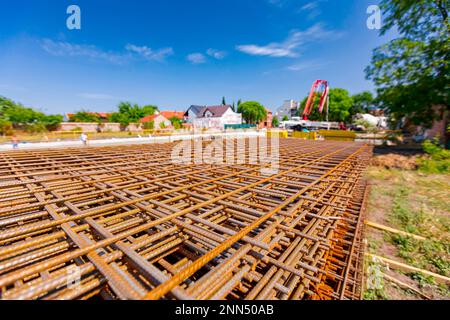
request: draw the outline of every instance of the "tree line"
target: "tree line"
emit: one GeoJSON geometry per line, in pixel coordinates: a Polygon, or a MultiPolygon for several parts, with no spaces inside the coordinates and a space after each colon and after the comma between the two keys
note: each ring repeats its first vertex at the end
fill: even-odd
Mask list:
{"type": "Polygon", "coordinates": [[[42,112],[32,108],[26,107],[7,98],[0,96],[0,135],[12,135],[15,130],[22,130],[31,133],[36,133],[55,130],[58,128],[63,119],[63,115],[47,115],[42,112]]]}
{"type": "MultiPolygon", "coordinates": [[[[376,101],[372,93],[368,91],[352,95],[346,90],[341,88],[332,88],[329,93],[330,99],[328,117],[329,121],[338,122],[350,122],[353,116],[359,113],[367,113],[376,101]]],[[[263,121],[267,118],[267,110],[261,103],[254,101],[247,101],[238,104],[237,112],[242,114],[243,120],[248,124],[257,124],[263,121]]],[[[310,120],[317,121],[326,121],[326,112],[321,113],[315,108],[309,117],[310,120]]],[[[307,95],[302,101],[296,115],[297,116],[301,117],[308,98],[307,95]]],[[[281,120],[282,121],[286,121],[290,119],[286,116],[280,120],[275,115],[272,120],[272,125],[277,128],[281,120]]],[[[316,97],[315,105],[317,105],[320,98],[318,94],[316,97]]]]}

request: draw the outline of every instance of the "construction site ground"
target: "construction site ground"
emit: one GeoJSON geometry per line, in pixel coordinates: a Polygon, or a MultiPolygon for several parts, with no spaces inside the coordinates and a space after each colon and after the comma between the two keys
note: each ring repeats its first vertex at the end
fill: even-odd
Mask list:
{"type": "MultiPolygon", "coordinates": [[[[450,202],[450,174],[427,174],[414,170],[410,160],[416,155],[404,155],[394,154],[381,156],[368,170],[367,175],[370,187],[370,196],[368,201],[367,220],[385,226],[425,238],[421,240],[366,226],[365,231],[368,253],[387,258],[424,270],[448,277],[450,273],[450,202]],[[402,167],[399,157],[408,159],[402,167]]],[[[450,299],[449,282],[436,281],[434,277],[426,275],[420,272],[413,272],[390,267],[384,262],[366,258],[366,262],[371,268],[373,274],[365,277],[378,277],[374,283],[380,284],[374,288],[365,288],[364,299],[450,299]]]]}
{"type": "MultiPolygon", "coordinates": [[[[448,277],[441,281],[420,272],[401,272],[373,256],[383,257],[445,277],[449,276],[449,212],[450,180],[448,174],[426,175],[413,169],[410,151],[372,156],[372,147],[362,143],[292,139],[280,139],[277,170],[269,175],[262,173],[274,163],[253,163],[250,138],[241,137],[225,144],[224,154],[231,155],[231,161],[220,164],[193,160],[192,164],[174,161],[173,150],[180,142],[90,147],[18,150],[0,153],[0,299],[225,299],[229,300],[252,299],[449,299],[448,277]],[[392,230],[384,231],[367,226],[368,221],[392,230]]],[[[191,145],[189,153],[192,157],[197,149],[205,153],[211,143],[219,143],[213,139],[191,145]]],[[[272,154],[272,146],[270,142],[256,147],[259,153],[272,154]]]]}
{"type": "MultiPolygon", "coordinates": [[[[233,150],[230,163],[173,163],[173,149],[178,143],[148,144],[110,147],[21,150],[0,153],[0,291],[2,299],[88,299],[94,297],[113,299],[359,299],[361,295],[362,265],[362,221],[367,189],[363,174],[370,160],[372,147],[359,143],[331,141],[310,141],[298,139],[280,139],[277,172],[263,173],[272,164],[251,162],[253,155],[250,139],[236,139],[226,146],[226,152],[233,150]]],[[[272,143],[256,146],[259,153],[272,154],[272,143]]],[[[209,143],[200,141],[188,152],[193,154],[198,146],[205,152],[209,143]]]]}

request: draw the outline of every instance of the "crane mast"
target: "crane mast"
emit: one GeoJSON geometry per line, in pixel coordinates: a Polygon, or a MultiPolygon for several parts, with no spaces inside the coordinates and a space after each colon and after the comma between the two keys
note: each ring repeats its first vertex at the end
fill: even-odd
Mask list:
{"type": "Polygon", "coordinates": [[[329,88],[328,81],[324,80],[316,80],[313,84],[309,95],[303,113],[303,119],[308,121],[308,118],[314,108],[316,100],[316,95],[320,93],[320,98],[318,106],[319,112],[322,113],[324,108],[328,111],[329,101],[329,88]]]}

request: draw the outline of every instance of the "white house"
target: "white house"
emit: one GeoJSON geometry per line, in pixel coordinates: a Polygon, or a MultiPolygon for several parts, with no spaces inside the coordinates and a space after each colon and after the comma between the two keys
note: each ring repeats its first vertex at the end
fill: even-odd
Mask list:
{"type": "Polygon", "coordinates": [[[212,106],[199,106],[193,105],[185,112],[185,117],[188,122],[193,124],[194,128],[201,129],[205,128],[212,129],[224,129],[225,125],[231,125],[242,124],[242,115],[234,112],[230,105],[212,106]]]}

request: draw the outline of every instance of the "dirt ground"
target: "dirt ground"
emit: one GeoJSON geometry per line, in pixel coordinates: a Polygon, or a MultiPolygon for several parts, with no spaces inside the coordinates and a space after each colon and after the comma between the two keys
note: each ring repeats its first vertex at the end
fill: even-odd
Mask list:
{"type": "MultiPolygon", "coordinates": [[[[427,241],[420,241],[379,230],[366,226],[365,236],[367,243],[368,252],[426,270],[449,277],[450,273],[450,204],[448,200],[450,196],[450,174],[426,175],[412,169],[412,165],[406,164],[401,165],[409,170],[385,169],[387,167],[394,168],[403,160],[395,154],[393,157],[383,158],[374,160],[379,165],[371,167],[367,174],[371,187],[366,220],[400,230],[426,237],[427,241]]],[[[363,298],[376,300],[381,299],[408,300],[415,299],[450,299],[450,286],[436,283],[434,279],[419,273],[406,273],[391,269],[377,261],[370,261],[366,258],[366,290],[363,298]],[[422,294],[403,288],[387,279],[383,273],[413,287],[422,294]],[[370,277],[371,285],[367,282],[370,277]]]]}
{"type": "Polygon", "coordinates": [[[409,155],[390,154],[385,155],[377,155],[373,157],[372,162],[372,166],[379,167],[387,169],[395,169],[414,170],[418,168],[418,164],[417,159],[420,157],[417,155],[409,155]]]}

